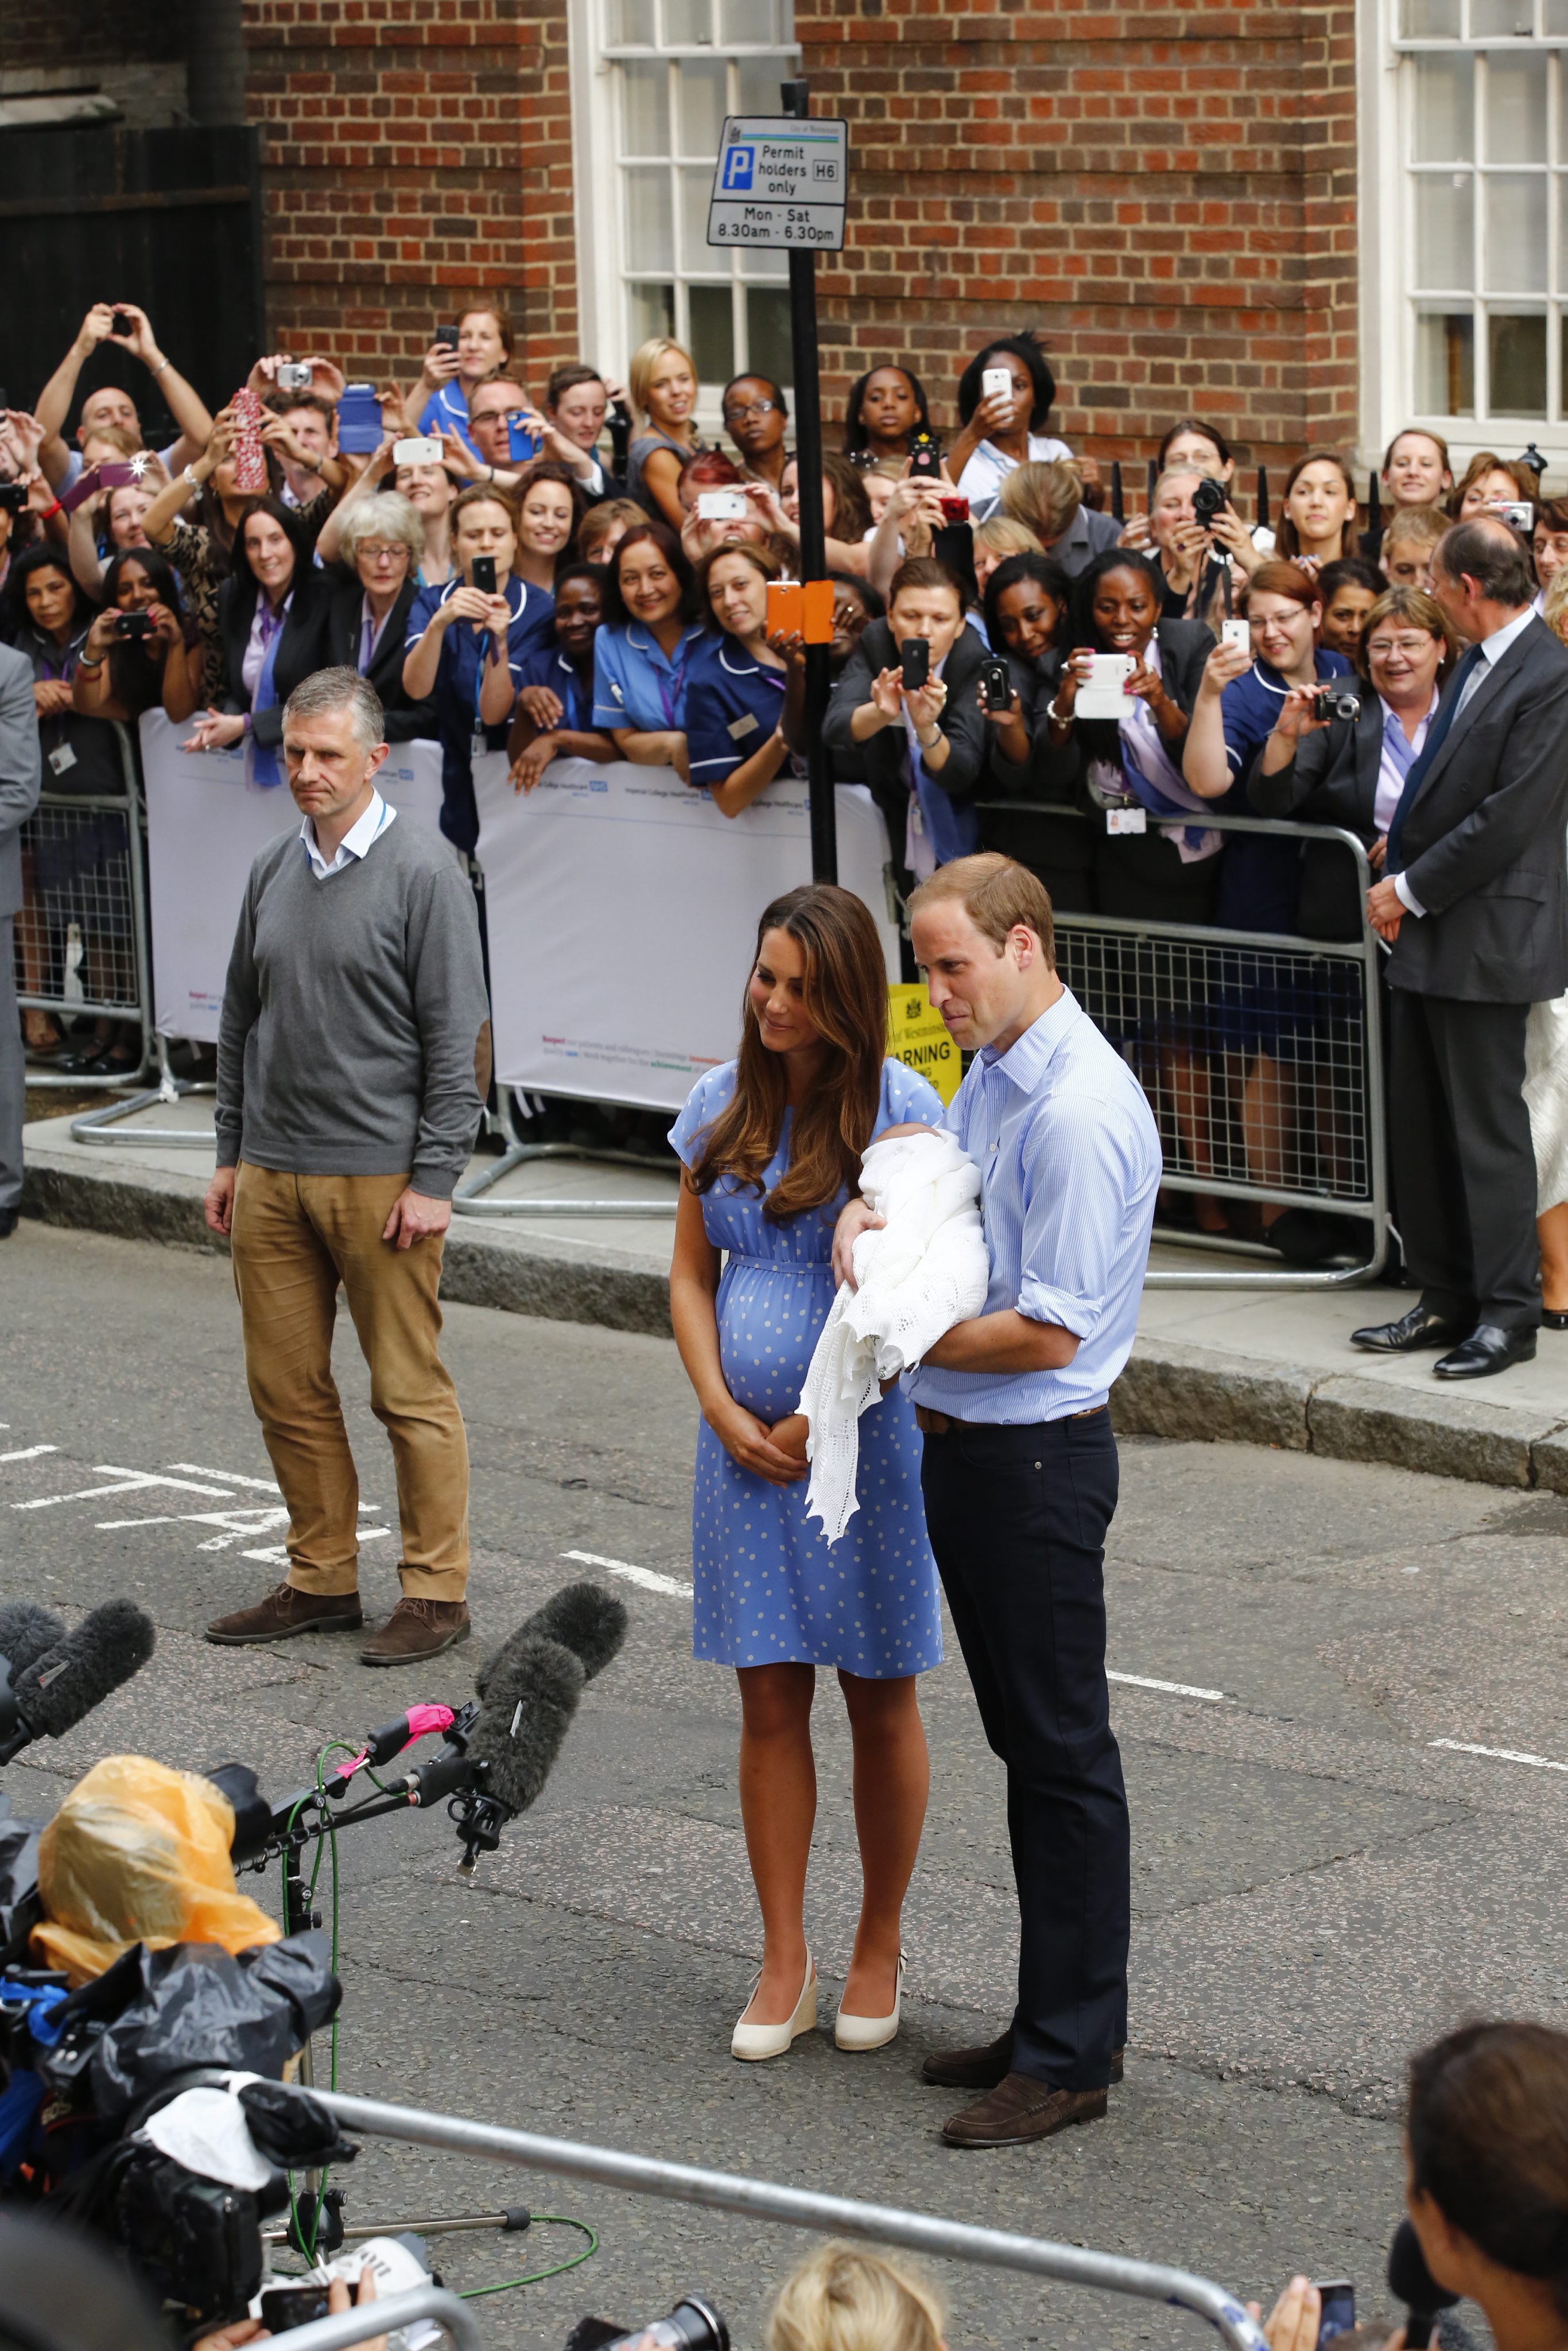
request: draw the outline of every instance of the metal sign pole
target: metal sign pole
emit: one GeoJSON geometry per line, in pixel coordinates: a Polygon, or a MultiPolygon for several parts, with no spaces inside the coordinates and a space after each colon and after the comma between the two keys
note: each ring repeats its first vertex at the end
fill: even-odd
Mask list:
{"type": "MultiPolygon", "coordinates": [[[[797,463],[802,580],[821,580],[826,576],[825,528],[821,492],[821,433],[814,250],[792,247],[789,254],[797,463]]],[[[807,644],[805,651],[805,707],[812,875],[815,882],[838,882],[835,784],[822,733],[831,691],[829,645],[807,644]]],[[[781,85],[785,113],[802,120],[809,116],[809,84],[802,78],[781,85]]]]}

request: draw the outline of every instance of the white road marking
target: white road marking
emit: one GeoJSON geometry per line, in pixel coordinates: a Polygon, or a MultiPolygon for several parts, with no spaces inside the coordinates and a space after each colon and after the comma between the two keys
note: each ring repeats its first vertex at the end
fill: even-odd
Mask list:
{"type": "Polygon", "coordinates": [[[10,1463],[27,1460],[45,1455],[57,1452],[61,1448],[52,1445],[41,1444],[24,1448],[0,1453],[0,1463],[10,1463]]]}
{"type": "Polygon", "coordinates": [[[243,1488],[249,1488],[276,1496],[281,1491],[274,1480],[214,1470],[205,1466],[184,1462],[177,1462],[168,1466],[174,1470],[199,1477],[221,1479],[226,1485],[243,1488]]]}
{"type": "Polygon", "coordinates": [[[601,1567],[641,1588],[670,1596],[691,1598],[694,1593],[694,1585],[634,1564],[578,1550],[569,1550],[559,1555],[563,1558],[601,1567]]]}
{"type": "Polygon", "coordinates": [[[1199,1687],[1106,1669],[1108,1681],[1124,1684],[1166,1694],[1176,1695],[1212,1702],[1222,1702],[1227,1695],[1221,1690],[1199,1687]]]}
{"type": "Polygon", "coordinates": [[[1521,1751],[1500,1750],[1482,1745],[1442,1739],[1428,1741],[1430,1747],[1458,1753],[1509,1761],[1517,1764],[1560,1772],[1568,1772],[1568,1763],[1521,1751]]]}
{"type": "MultiPolygon", "coordinates": [[[[281,1545],[246,1549],[238,1553],[240,1557],[269,1565],[287,1565],[288,1556],[286,1545],[281,1545]]],[[[361,1529],[358,1532],[358,1541],[361,1543],[389,1537],[392,1531],[386,1528],[361,1529]]]]}
{"type": "Polygon", "coordinates": [[[81,1499],[97,1499],[113,1493],[160,1488],[172,1488],[219,1499],[228,1499],[228,1489],[199,1484],[183,1478],[126,1470],[119,1465],[94,1465],[93,1475],[112,1479],[114,1483],[11,1503],[14,1510],[34,1510],[81,1499]]]}

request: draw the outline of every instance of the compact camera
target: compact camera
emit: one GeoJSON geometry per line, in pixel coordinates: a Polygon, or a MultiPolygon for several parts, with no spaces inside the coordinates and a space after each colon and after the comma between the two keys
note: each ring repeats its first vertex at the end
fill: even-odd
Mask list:
{"type": "Polygon", "coordinates": [[[279,392],[308,392],[312,389],[313,371],[308,363],[280,360],[276,371],[276,383],[279,392]]]}
{"type": "Polygon", "coordinates": [[[1313,698],[1312,716],[1315,721],[1324,722],[1336,718],[1354,721],[1359,716],[1361,703],[1357,694],[1333,685],[1319,688],[1313,698]]]}
{"type": "Polygon", "coordinates": [[[1196,521],[1209,528],[1229,503],[1224,484],[1208,475],[1204,475],[1197,482],[1193,493],[1192,504],[1196,521]]]}
{"type": "Polygon", "coordinates": [[[113,627],[114,633],[118,638],[129,640],[144,640],[156,634],[156,625],[145,611],[120,611],[114,619],[113,627]]]}
{"type": "Polygon", "coordinates": [[[1499,510],[1502,518],[1520,534],[1528,538],[1533,530],[1534,507],[1531,501],[1514,501],[1504,504],[1499,510]]]}

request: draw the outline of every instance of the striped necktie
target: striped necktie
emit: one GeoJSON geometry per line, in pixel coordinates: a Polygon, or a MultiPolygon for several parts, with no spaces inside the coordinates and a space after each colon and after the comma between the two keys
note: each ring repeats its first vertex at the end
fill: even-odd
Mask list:
{"type": "Polygon", "coordinates": [[[1456,717],[1469,679],[1481,658],[1481,645],[1471,644],[1458,666],[1443,701],[1430,726],[1425,745],[1409,768],[1388,831],[1385,870],[1390,877],[1403,869],[1399,853],[1403,824],[1456,717]]]}

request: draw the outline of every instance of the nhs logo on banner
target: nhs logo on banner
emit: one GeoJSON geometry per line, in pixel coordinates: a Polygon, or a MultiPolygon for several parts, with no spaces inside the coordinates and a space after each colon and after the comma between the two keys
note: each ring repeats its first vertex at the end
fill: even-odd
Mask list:
{"type": "Polygon", "coordinates": [[[725,192],[749,192],[753,186],[755,150],[748,146],[736,146],[727,150],[724,162],[722,185],[725,192]]]}

